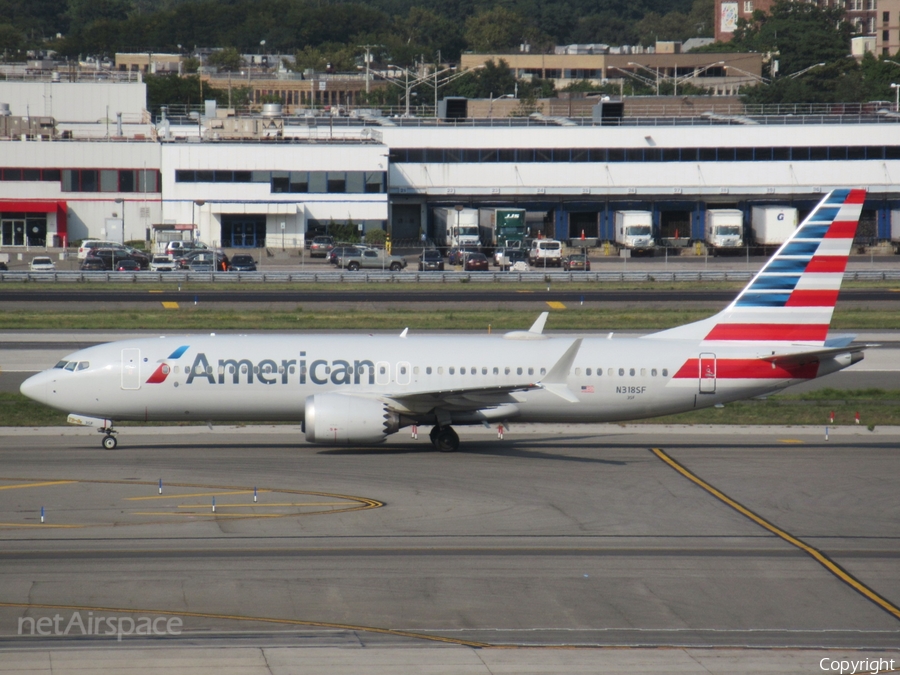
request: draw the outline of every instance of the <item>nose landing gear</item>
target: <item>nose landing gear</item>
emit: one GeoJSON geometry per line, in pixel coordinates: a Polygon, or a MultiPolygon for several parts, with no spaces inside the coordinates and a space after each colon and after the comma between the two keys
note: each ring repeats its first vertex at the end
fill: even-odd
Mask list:
{"type": "Polygon", "coordinates": [[[459,438],[456,432],[449,426],[434,426],[430,433],[430,438],[432,443],[439,452],[454,452],[458,450],[459,444],[459,438]]]}
{"type": "Polygon", "coordinates": [[[102,442],[103,447],[108,450],[112,450],[116,448],[117,442],[115,435],[117,431],[113,429],[111,422],[110,425],[99,428],[98,431],[104,435],[102,442]]]}

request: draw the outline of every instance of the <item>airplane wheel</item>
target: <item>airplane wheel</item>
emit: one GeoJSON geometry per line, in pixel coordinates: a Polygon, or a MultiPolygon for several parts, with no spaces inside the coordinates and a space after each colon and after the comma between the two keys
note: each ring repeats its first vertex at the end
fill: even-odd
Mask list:
{"type": "Polygon", "coordinates": [[[106,435],[102,442],[103,447],[108,450],[112,450],[116,448],[117,444],[117,441],[115,437],[111,435],[106,435]]]}
{"type": "Polygon", "coordinates": [[[458,450],[459,444],[459,438],[455,431],[450,426],[441,428],[437,436],[436,447],[441,452],[454,452],[458,450]]]}
{"type": "Polygon", "coordinates": [[[437,446],[437,439],[440,429],[438,426],[434,426],[431,430],[429,434],[430,439],[433,445],[437,446]]]}

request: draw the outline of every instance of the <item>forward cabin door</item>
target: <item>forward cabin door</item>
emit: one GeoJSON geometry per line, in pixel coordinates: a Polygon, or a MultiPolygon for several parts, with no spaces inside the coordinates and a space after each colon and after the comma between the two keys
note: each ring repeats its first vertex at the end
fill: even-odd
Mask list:
{"type": "Polygon", "coordinates": [[[127,390],[135,390],[140,389],[141,384],[140,377],[140,349],[129,348],[122,350],[122,373],[121,388],[127,390]]]}
{"type": "Polygon", "coordinates": [[[704,394],[714,394],[716,391],[716,356],[712,353],[701,353],[699,357],[699,393],[704,394]]]}

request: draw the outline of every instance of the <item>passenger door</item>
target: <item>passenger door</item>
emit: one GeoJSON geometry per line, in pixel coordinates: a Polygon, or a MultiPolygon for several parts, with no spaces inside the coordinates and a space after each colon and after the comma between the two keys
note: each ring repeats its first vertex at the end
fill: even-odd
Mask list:
{"type": "Polygon", "coordinates": [[[716,391],[716,356],[712,353],[701,353],[699,356],[699,393],[704,394],[714,394],[716,391]]]}
{"type": "Polygon", "coordinates": [[[140,389],[141,384],[140,377],[140,349],[129,348],[122,350],[122,371],[121,388],[125,390],[135,390],[140,389]]]}

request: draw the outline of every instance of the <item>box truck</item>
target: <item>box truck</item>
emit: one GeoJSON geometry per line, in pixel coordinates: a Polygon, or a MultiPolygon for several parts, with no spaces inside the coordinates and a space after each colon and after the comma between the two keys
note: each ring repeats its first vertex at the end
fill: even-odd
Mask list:
{"type": "Polygon", "coordinates": [[[744,246],[743,227],[743,212],[736,209],[712,209],[707,211],[706,218],[705,243],[714,252],[720,250],[736,249],[744,246]]]}
{"type": "Polygon", "coordinates": [[[490,256],[496,247],[511,247],[516,248],[524,246],[524,241],[526,233],[526,209],[512,208],[483,208],[478,210],[479,220],[479,229],[481,245],[490,256]]]}
{"type": "Polygon", "coordinates": [[[765,249],[773,249],[778,247],[788,239],[798,225],[798,210],[792,207],[774,206],[754,206],[752,209],[751,226],[754,244],[765,249]]]}
{"type": "Polygon", "coordinates": [[[615,242],[620,249],[626,249],[632,251],[652,251],[654,247],[652,213],[648,211],[615,211],[615,242]]]}
{"type": "Polygon", "coordinates": [[[478,210],[465,208],[460,210],[440,207],[434,209],[434,242],[437,248],[445,252],[453,248],[477,248],[479,244],[478,210]]]}

